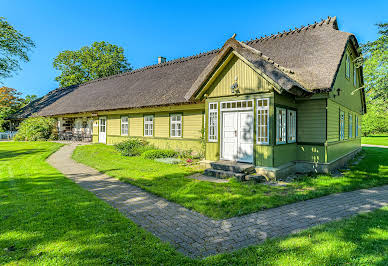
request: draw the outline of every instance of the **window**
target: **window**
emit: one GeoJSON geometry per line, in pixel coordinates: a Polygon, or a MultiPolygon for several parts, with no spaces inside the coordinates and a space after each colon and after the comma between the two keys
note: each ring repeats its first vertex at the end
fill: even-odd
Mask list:
{"type": "Polygon", "coordinates": [[[153,120],[154,116],[152,115],[146,115],[148,116],[144,116],[144,136],[153,136],[153,120]]]}
{"type": "Polygon", "coordinates": [[[253,108],[253,101],[251,100],[241,100],[237,101],[223,102],[221,104],[221,109],[224,110],[233,110],[237,109],[242,110],[252,110],[253,108]]]}
{"type": "Polygon", "coordinates": [[[352,114],[349,114],[348,120],[349,118],[348,129],[348,137],[351,138],[353,137],[353,123],[352,114]]]}
{"type": "Polygon", "coordinates": [[[288,118],[288,124],[287,128],[288,132],[287,131],[288,135],[287,138],[288,143],[292,143],[296,142],[296,111],[291,110],[287,110],[288,118]]]}
{"type": "Polygon", "coordinates": [[[172,114],[170,118],[170,125],[171,127],[170,132],[170,136],[173,137],[182,137],[182,115],[180,114],[172,114]]]}
{"type": "Polygon", "coordinates": [[[285,144],[286,142],[286,109],[282,108],[276,108],[276,144],[285,144]]]}
{"type": "Polygon", "coordinates": [[[357,87],[357,69],[355,64],[353,64],[353,71],[354,69],[353,74],[353,79],[354,87],[357,87]]]}
{"type": "Polygon", "coordinates": [[[218,103],[209,103],[209,108],[208,113],[209,111],[208,128],[208,138],[209,142],[217,142],[218,134],[218,103]]]}
{"type": "Polygon", "coordinates": [[[355,119],[355,137],[358,137],[359,135],[359,126],[358,123],[359,125],[358,121],[358,117],[356,114],[355,119]]]}
{"type": "Polygon", "coordinates": [[[267,98],[265,99],[258,99],[257,102],[257,143],[260,144],[269,144],[269,99],[267,98]]]}
{"type": "Polygon", "coordinates": [[[128,116],[122,116],[121,119],[121,135],[123,135],[127,136],[128,134],[128,116]]]}
{"type": "Polygon", "coordinates": [[[342,110],[340,113],[340,140],[343,140],[344,138],[345,123],[344,118],[344,113],[342,110]]]}
{"type": "Polygon", "coordinates": [[[349,79],[350,77],[350,58],[348,54],[346,52],[345,59],[345,77],[349,79]]]}

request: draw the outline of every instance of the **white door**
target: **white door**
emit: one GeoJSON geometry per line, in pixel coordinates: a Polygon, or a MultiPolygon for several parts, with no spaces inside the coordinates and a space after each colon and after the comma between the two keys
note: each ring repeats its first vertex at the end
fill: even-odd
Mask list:
{"type": "Polygon", "coordinates": [[[102,143],[106,143],[106,117],[100,117],[99,120],[99,142],[102,143]]]}
{"type": "Polygon", "coordinates": [[[238,141],[237,143],[238,117],[238,113],[236,112],[224,112],[223,115],[222,128],[223,126],[222,141],[222,159],[229,160],[237,160],[237,147],[238,141]]]}
{"type": "Polygon", "coordinates": [[[238,115],[238,124],[239,122],[238,129],[238,159],[239,161],[252,163],[253,161],[253,132],[254,122],[253,113],[251,112],[239,112],[238,115]]]}
{"type": "Polygon", "coordinates": [[[254,128],[253,112],[223,112],[222,131],[222,145],[221,158],[225,160],[241,161],[242,162],[253,163],[253,126],[254,128]]]}

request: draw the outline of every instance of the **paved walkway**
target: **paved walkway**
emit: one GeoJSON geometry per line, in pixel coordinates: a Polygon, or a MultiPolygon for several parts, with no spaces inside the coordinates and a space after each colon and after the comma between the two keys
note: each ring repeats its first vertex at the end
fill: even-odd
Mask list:
{"type": "Polygon", "coordinates": [[[331,195],[319,198],[291,204],[238,217],[222,220],[214,220],[176,204],[146,192],[138,187],[122,182],[116,179],[100,173],[94,169],[78,163],[72,160],[71,156],[77,144],[71,144],[65,146],[48,158],[48,162],[77,183],[117,209],[130,219],[163,240],[169,242],[181,252],[192,257],[203,257],[221,252],[227,252],[251,245],[260,243],[267,238],[283,236],[308,228],[315,225],[328,222],[375,209],[388,205],[388,185],[369,189],[331,195]]]}

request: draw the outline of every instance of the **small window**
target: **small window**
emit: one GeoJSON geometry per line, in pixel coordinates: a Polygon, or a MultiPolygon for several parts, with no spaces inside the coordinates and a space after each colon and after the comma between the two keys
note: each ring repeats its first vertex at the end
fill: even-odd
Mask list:
{"type": "Polygon", "coordinates": [[[285,144],[286,142],[286,109],[282,108],[276,108],[276,144],[285,144]]]}
{"type": "Polygon", "coordinates": [[[339,129],[340,133],[340,140],[344,140],[344,139],[345,133],[344,135],[345,127],[345,123],[344,119],[345,115],[343,111],[341,111],[340,114],[340,131],[339,129]]]}
{"type": "Polygon", "coordinates": [[[296,142],[296,111],[291,110],[287,110],[288,116],[288,143],[292,143],[296,142]]]}
{"type": "Polygon", "coordinates": [[[353,71],[354,69],[353,74],[353,79],[354,87],[357,87],[357,69],[355,64],[353,64],[353,71]]]}
{"type": "Polygon", "coordinates": [[[352,114],[349,114],[348,120],[349,118],[348,128],[349,126],[348,131],[348,137],[351,138],[353,137],[353,123],[352,114]]]}
{"type": "Polygon", "coordinates": [[[128,116],[122,116],[121,119],[121,135],[126,136],[128,135],[128,116]]]}
{"type": "Polygon", "coordinates": [[[359,116],[355,115],[355,137],[358,137],[359,135],[359,126],[358,117],[359,116]]]}
{"type": "Polygon", "coordinates": [[[345,64],[345,75],[348,80],[350,77],[350,58],[348,54],[346,52],[345,61],[346,59],[345,64]]]}
{"type": "Polygon", "coordinates": [[[269,144],[269,99],[267,98],[265,99],[258,99],[257,102],[257,143],[260,144],[269,144]]]}
{"type": "Polygon", "coordinates": [[[170,118],[170,126],[171,124],[170,135],[172,137],[182,137],[182,115],[180,114],[172,114],[170,118]]]}
{"type": "MultiPolygon", "coordinates": [[[[209,142],[217,142],[218,136],[218,103],[209,103],[209,108],[208,113],[209,111],[208,126],[208,138],[209,142]]],[[[226,105],[226,103],[223,103],[223,105],[226,105]]]]}
{"type": "Polygon", "coordinates": [[[144,116],[144,136],[153,136],[153,122],[154,116],[152,115],[146,115],[148,116],[144,116]]]}

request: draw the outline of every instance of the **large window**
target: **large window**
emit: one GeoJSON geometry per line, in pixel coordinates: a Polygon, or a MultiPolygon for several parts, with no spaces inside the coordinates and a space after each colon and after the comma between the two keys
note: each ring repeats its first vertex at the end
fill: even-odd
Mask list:
{"type": "Polygon", "coordinates": [[[287,124],[288,130],[288,135],[287,139],[288,143],[292,143],[296,142],[296,111],[292,110],[287,110],[288,118],[288,126],[287,124]]]}
{"type": "Polygon", "coordinates": [[[208,113],[209,111],[208,128],[208,138],[209,142],[217,142],[218,134],[218,103],[209,103],[209,108],[208,113]]]}
{"type": "Polygon", "coordinates": [[[349,118],[348,129],[348,137],[351,138],[353,137],[353,119],[352,114],[349,114],[348,120],[349,118]]]}
{"type": "Polygon", "coordinates": [[[182,137],[182,115],[180,114],[172,114],[170,118],[170,125],[171,127],[170,132],[170,136],[173,137],[182,137]]]}
{"type": "Polygon", "coordinates": [[[128,135],[128,116],[122,116],[121,119],[121,135],[126,136],[128,135]]]}
{"type": "Polygon", "coordinates": [[[258,99],[257,102],[257,143],[260,144],[269,144],[269,100],[270,99],[267,98],[263,99],[258,99]]]}
{"type": "Polygon", "coordinates": [[[146,115],[148,116],[144,116],[144,136],[153,136],[153,124],[154,116],[152,115],[146,115]]]}
{"type": "Polygon", "coordinates": [[[349,79],[350,77],[350,58],[348,54],[346,52],[345,59],[345,77],[349,79]]]}
{"type": "Polygon", "coordinates": [[[355,137],[358,137],[359,135],[359,126],[358,117],[359,116],[355,115],[355,137]]]}
{"type": "Polygon", "coordinates": [[[276,144],[285,144],[286,142],[286,109],[282,108],[276,108],[276,144]]]}
{"type": "Polygon", "coordinates": [[[345,115],[343,111],[341,111],[340,114],[340,122],[339,120],[340,124],[339,122],[340,126],[340,140],[344,140],[345,134],[345,115]]]}

